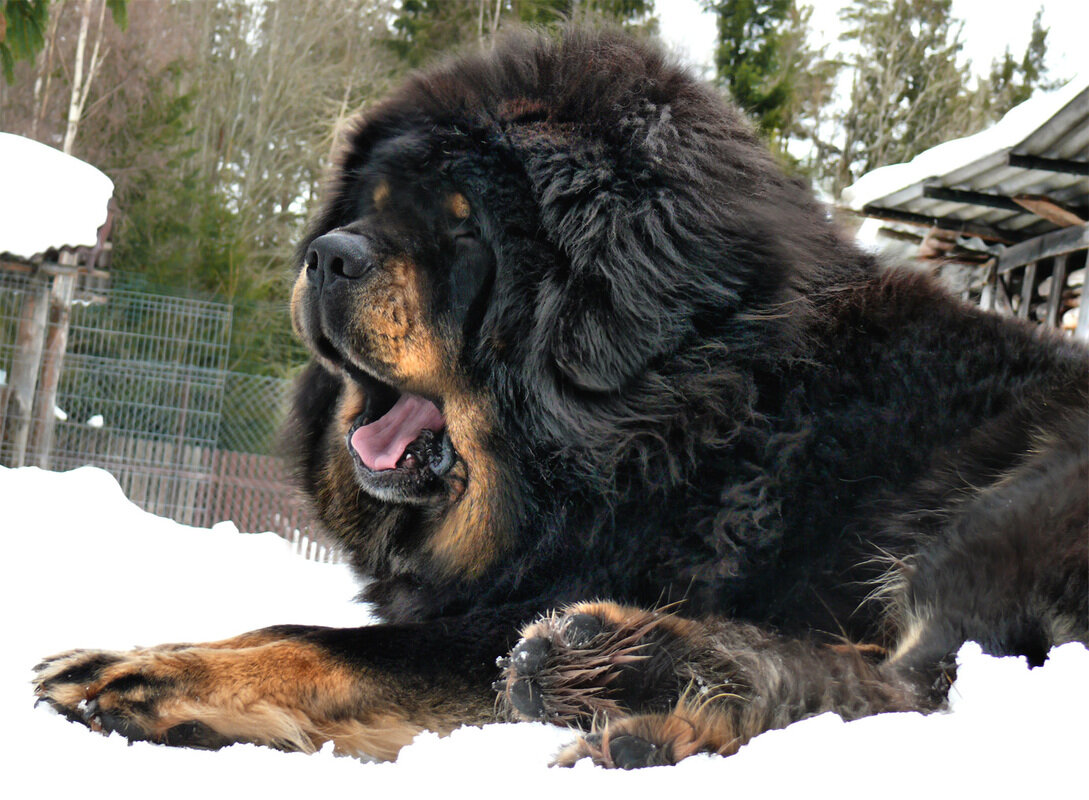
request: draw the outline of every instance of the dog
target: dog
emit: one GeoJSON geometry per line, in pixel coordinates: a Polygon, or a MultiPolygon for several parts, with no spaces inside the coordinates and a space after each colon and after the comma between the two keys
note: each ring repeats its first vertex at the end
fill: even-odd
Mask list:
{"type": "Polygon", "coordinates": [[[77,651],[48,658],[36,668],[36,694],[75,721],[134,739],[208,749],[243,741],[310,753],[331,740],[338,752],[389,760],[418,733],[513,718],[544,720],[581,730],[556,760],[627,768],[674,763],[699,751],[729,754],[763,731],[830,710],[849,720],[883,711],[941,709],[963,641],[1040,665],[1058,642],[1089,641],[1089,354],[1060,335],[969,307],[917,269],[883,267],[841,232],[804,186],[784,176],[743,117],[653,45],[615,32],[572,29],[555,38],[523,32],[415,75],[357,123],[299,251],[290,315],[313,357],[298,381],[287,433],[300,485],[356,570],[382,623],[352,630],[282,625],[207,644],[159,646],[127,652],[77,651]]]}

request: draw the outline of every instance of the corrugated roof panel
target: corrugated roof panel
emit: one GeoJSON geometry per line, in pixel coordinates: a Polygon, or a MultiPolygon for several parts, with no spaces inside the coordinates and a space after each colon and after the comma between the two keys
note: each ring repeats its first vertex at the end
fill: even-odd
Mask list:
{"type": "Polygon", "coordinates": [[[949,219],[1007,232],[1015,240],[1037,235],[1056,229],[1058,225],[1027,210],[1002,209],[955,199],[925,197],[924,190],[929,186],[1012,199],[1016,195],[1041,195],[1089,217],[1089,178],[1067,172],[1010,166],[1008,160],[1010,152],[1089,164],[1089,79],[1081,79],[1052,94],[1034,98],[1010,112],[995,126],[975,135],[938,145],[904,164],[874,170],[843,192],[853,207],[863,211],[868,208],[907,212],[930,218],[949,219]]]}

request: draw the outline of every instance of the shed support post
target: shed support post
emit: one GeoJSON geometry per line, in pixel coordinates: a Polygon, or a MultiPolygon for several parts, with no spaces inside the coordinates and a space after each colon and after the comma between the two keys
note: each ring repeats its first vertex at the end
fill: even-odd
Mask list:
{"type": "Polygon", "coordinates": [[[54,275],[50,297],[50,323],[46,339],[41,383],[38,395],[35,432],[32,451],[37,454],[37,464],[49,470],[56,423],[55,408],[61,370],[67,345],[71,308],[76,280],[75,272],[54,275]]]}
{"type": "Polygon", "coordinates": [[[43,281],[32,278],[21,308],[10,384],[11,388],[5,415],[8,420],[5,445],[9,452],[9,466],[20,467],[26,464],[27,447],[33,416],[33,404],[41,362],[49,307],[48,290],[43,281]]]}

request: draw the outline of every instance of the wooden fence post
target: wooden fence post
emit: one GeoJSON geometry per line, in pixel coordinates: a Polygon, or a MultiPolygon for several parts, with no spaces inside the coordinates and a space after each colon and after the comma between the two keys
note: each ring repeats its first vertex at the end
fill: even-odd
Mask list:
{"type": "Polygon", "coordinates": [[[25,465],[28,440],[33,412],[33,403],[42,357],[49,306],[48,291],[44,285],[32,280],[22,305],[16,339],[16,348],[10,380],[11,390],[6,416],[10,420],[8,434],[12,452],[11,466],[20,467],[25,465]]]}
{"type": "MultiPolygon", "coordinates": [[[[38,454],[37,463],[44,468],[49,469],[56,420],[54,411],[61,370],[67,345],[71,309],[76,281],[76,270],[74,264],[70,271],[58,272],[53,278],[50,296],[50,324],[46,338],[42,377],[37,405],[35,438],[31,450],[38,454]]],[[[72,263],[70,254],[62,253],[60,261],[72,263]]]]}

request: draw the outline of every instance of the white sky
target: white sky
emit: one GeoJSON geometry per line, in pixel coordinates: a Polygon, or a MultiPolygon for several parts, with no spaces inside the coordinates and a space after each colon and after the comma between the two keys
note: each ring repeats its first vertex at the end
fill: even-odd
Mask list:
{"type": "MultiPolygon", "coordinates": [[[[1043,25],[1048,28],[1048,64],[1051,79],[1070,78],[1089,69],[1089,58],[1086,54],[1086,34],[1089,29],[1089,2],[1082,0],[953,0],[953,15],[963,21],[964,54],[972,63],[977,73],[988,71],[992,60],[1001,56],[1007,47],[1018,58],[1023,54],[1031,32],[1032,19],[1040,5],[1044,8],[1043,25]]],[[[716,31],[714,17],[702,12],[699,0],[662,0],[656,4],[662,37],[697,64],[710,65],[716,31]]],[[[819,0],[809,4],[815,8],[810,24],[817,44],[828,44],[830,52],[836,49],[840,25],[838,10],[847,4],[845,0],[819,0]]]]}

